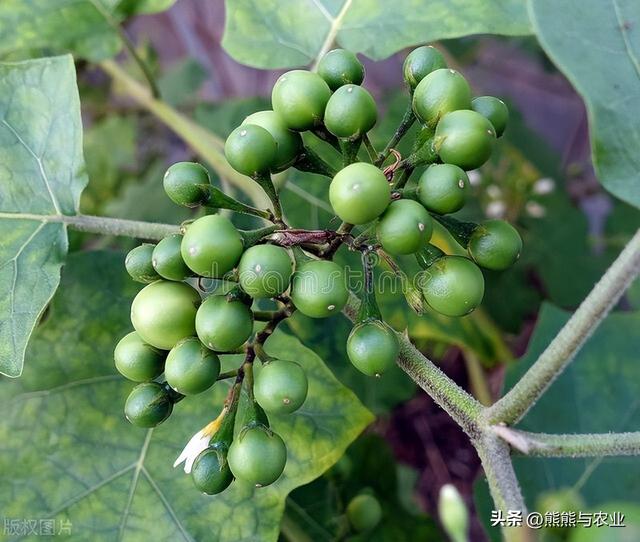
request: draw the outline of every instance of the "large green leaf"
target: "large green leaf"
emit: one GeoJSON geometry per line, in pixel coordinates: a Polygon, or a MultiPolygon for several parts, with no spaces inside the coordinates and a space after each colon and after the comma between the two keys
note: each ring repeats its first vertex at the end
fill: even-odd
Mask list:
{"type": "Polygon", "coordinates": [[[581,0],[558,2],[554,0],[529,0],[530,10],[533,25],[543,48],[584,97],[589,114],[593,159],[599,179],[608,190],[620,198],[636,206],[640,206],[640,156],[633,150],[640,147],[640,113],[637,104],[640,99],[640,44],[637,28],[640,23],[640,4],[634,0],[614,0],[589,3],[588,10],[581,0]]]}
{"type": "Polygon", "coordinates": [[[67,239],[64,225],[38,220],[39,216],[75,214],[80,194],[87,182],[82,155],[82,129],[74,66],[70,56],[16,63],[0,64],[0,239],[0,347],[0,373],[13,377],[21,374],[26,343],[38,319],[57,287],[60,267],[67,251],[67,239]]]}
{"type": "Polygon", "coordinates": [[[276,484],[259,490],[236,484],[217,497],[202,496],[180,469],[173,469],[171,464],[191,435],[217,415],[229,385],[220,382],[210,392],[179,402],[170,420],[154,430],[142,430],[127,424],[122,413],[123,403],[132,385],[115,373],[112,360],[113,345],[129,328],[129,304],[137,289],[123,269],[123,255],[105,252],[71,254],[63,274],[62,285],[52,304],[49,318],[38,330],[28,350],[29,363],[22,380],[0,382],[3,417],[0,423],[0,472],[13,473],[0,481],[0,505],[6,517],[42,517],[71,521],[74,534],[83,539],[112,540],[119,536],[126,540],[157,540],[276,541],[286,495],[297,486],[310,482],[333,464],[372,418],[351,391],[339,384],[319,358],[295,339],[279,332],[266,343],[268,352],[300,361],[309,375],[309,396],[304,406],[294,415],[272,419],[273,425],[287,443],[289,458],[285,472],[276,484]]]}
{"type": "MultiPolygon", "coordinates": [[[[607,317],[578,354],[573,362],[520,423],[517,428],[531,431],[551,433],[621,432],[638,430],[640,426],[640,403],[638,399],[640,371],[637,361],[637,353],[640,348],[640,336],[633,332],[640,328],[640,312],[627,313],[615,313],[607,317]]],[[[514,457],[514,465],[528,505],[533,508],[539,495],[544,491],[577,486],[587,506],[596,507],[608,501],[623,501],[638,502],[640,498],[640,486],[636,483],[640,476],[640,466],[634,457],[594,458],[540,458],[514,457]]],[[[506,388],[514,384],[545,348],[571,315],[550,305],[543,305],[527,354],[507,371],[506,388]]],[[[490,507],[488,495],[480,501],[481,519],[488,520],[490,507]]]]}
{"type": "Polygon", "coordinates": [[[0,4],[0,55],[18,51],[31,51],[39,49],[58,52],[72,52],[77,56],[96,61],[115,55],[121,48],[121,42],[117,32],[112,25],[119,23],[122,17],[137,13],[150,13],[164,10],[171,6],[176,0],[3,0],[0,4]]]}
{"type": "Polygon", "coordinates": [[[520,35],[529,33],[529,24],[524,2],[520,0],[495,0],[489,3],[482,0],[433,0],[427,3],[420,0],[397,0],[393,2],[376,2],[372,0],[265,0],[226,0],[226,21],[223,47],[239,62],[259,68],[282,68],[306,65],[331,46],[334,41],[340,46],[365,55],[373,59],[383,59],[407,46],[441,39],[484,33],[520,35]]]}

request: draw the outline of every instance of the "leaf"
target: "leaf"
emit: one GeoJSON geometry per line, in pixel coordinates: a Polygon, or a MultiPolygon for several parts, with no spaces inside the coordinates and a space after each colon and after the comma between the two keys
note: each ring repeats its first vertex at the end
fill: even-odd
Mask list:
{"type": "Polygon", "coordinates": [[[600,180],[607,190],[636,207],[640,206],[640,184],[637,179],[640,168],[640,156],[631,150],[640,146],[640,113],[636,105],[640,99],[640,44],[637,39],[637,29],[640,22],[640,6],[635,2],[627,0],[612,0],[594,3],[585,9],[582,0],[570,0],[560,3],[553,0],[529,0],[532,23],[540,43],[550,57],[565,74],[585,100],[589,115],[593,162],[600,180]]]}
{"type": "MultiPolygon", "coordinates": [[[[554,383],[518,426],[519,429],[538,432],[559,433],[620,432],[637,430],[640,426],[640,402],[638,394],[640,371],[637,361],[637,353],[640,348],[640,336],[630,331],[640,328],[640,312],[627,313],[613,313],[605,319],[562,375],[554,383]]],[[[640,501],[640,487],[635,482],[640,476],[640,466],[634,457],[590,458],[546,458],[514,457],[514,465],[528,505],[533,509],[537,498],[543,491],[577,486],[587,506],[595,507],[612,500],[636,502],[640,501]]],[[[527,354],[516,364],[511,365],[507,372],[505,388],[511,387],[529,367],[567,321],[571,314],[544,303],[527,354]]],[[[482,506],[481,519],[488,521],[490,506],[485,482],[481,482],[482,492],[486,497],[478,501],[482,506]]]]}
{"type": "Polygon", "coordinates": [[[0,314],[4,315],[0,323],[0,373],[13,377],[21,375],[26,344],[37,321],[58,285],[60,268],[67,250],[66,230],[62,224],[39,221],[38,215],[75,214],[80,194],[87,182],[82,156],[82,127],[73,61],[70,56],[64,56],[17,63],[0,64],[0,236],[2,243],[0,250],[0,314]]]}
{"type": "Polygon", "coordinates": [[[380,436],[373,434],[365,434],[352,444],[337,465],[315,481],[292,492],[287,501],[286,516],[315,541],[328,541],[343,540],[344,532],[348,527],[345,511],[350,500],[361,492],[372,493],[379,501],[383,511],[382,519],[373,531],[362,535],[355,535],[354,540],[372,542],[431,540],[435,541],[443,539],[434,521],[421,511],[416,503],[412,502],[417,475],[413,469],[397,463],[388,443],[380,436]],[[407,484],[403,485],[402,476],[407,477],[407,484]],[[409,508],[404,504],[409,501],[409,508]]]}
{"type": "Polygon", "coordinates": [[[72,253],[63,273],[62,286],[51,305],[51,317],[39,328],[29,348],[29,363],[22,380],[0,382],[3,416],[0,425],[0,471],[13,473],[0,479],[0,504],[6,517],[40,517],[71,521],[73,533],[91,540],[135,539],[150,538],[157,540],[276,541],[286,495],[297,486],[308,483],[333,464],[372,418],[349,390],[340,385],[318,357],[292,337],[277,332],[266,345],[270,353],[295,359],[306,367],[310,384],[307,402],[296,414],[271,420],[276,431],[284,437],[290,457],[284,474],[276,484],[259,490],[236,483],[219,497],[202,496],[183,472],[171,465],[190,436],[217,415],[229,385],[219,382],[210,392],[180,402],[169,420],[154,430],[143,430],[127,424],[122,413],[123,403],[132,385],[116,374],[111,357],[116,340],[129,330],[129,303],[138,289],[123,270],[123,255],[109,252],[72,253]]]}
{"type": "Polygon", "coordinates": [[[394,2],[375,2],[371,0],[308,0],[303,2],[292,0],[282,1],[226,0],[226,16],[223,46],[230,55],[243,64],[260,68],[284,68],[307,65],[328,50],[335,41],[340,46],[376,60],[383,59],[408,46],[443,39],[482,33],[521,35],[531,32],[524,3],[519,0],[494,0],[489,10],[482,0],[433,0],[427,5],[419,0],[398,0],[394,2]]]}
{"type": "Polygon", "coordinates": [[[30,51],[37,49],[59,52],[71,52],[76,56],[96,61],[111,57],[119,52],[122,45],[118,34],[107,19],[112,17],[114,24],[119,24],[121,15],[156,12],[169,8],[176,0],[3,0],[0,4],[0,55],[21,51],[30,51]]]}

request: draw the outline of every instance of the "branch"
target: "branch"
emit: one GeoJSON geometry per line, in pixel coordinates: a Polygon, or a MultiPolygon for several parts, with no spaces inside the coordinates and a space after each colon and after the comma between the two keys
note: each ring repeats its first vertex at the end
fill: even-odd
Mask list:
{"type": "Polygon", "coordinates": [[[521,419],[571,361],[581,347],[616,303],[630,284],[640,271],[640,230],[639,230],[555,338],[538,359],[508,393],[486,412],[486,418],[491,425],[503,422],[510,426],[521,419]]]}
{"type": "Polygon", "coordinates": [[[160,240],[169,235],[180,232],[179,226],[169,224],[155,223],[87,215],[43,215],[24,213],[4,213],[0,213],[0,218],[6,218],[22,220],[32,220],[47,223],[62,223],[73,229],[80,231],[105,235],[125,236],[134,238],[152,240],[160,240]]]}
{"type": "Polygon", "coordinates": [[[203,127],[174,109],[166,103],[153,97],[146,88],[130,76],[115,62],[111,60],[106,60],[100,63],[100,67],[136,102],[142,107],[154,115],[185,141],[190,147],[220,175],[236,186],[249,196],[256,206],[262,208],[267,206],[269,201],[262,189],[251,179],[236,172],[228,163],[224,155],[224,141],[203,127]]]}
{"type": "Polygon", "coordinates": [[[591,434],[553,434],[535,433],[517,430],[504,426],[493,426],[493,431],[504,440],[515,450],[523,455],[543,457],[592,457],[640,455],[640,432],[591,434]]]}
{"type": "MultiPolygon", "coordinates": [[[[480,440],[473,442],[480,457],[490,491],[496,507],[506,513],[510,510],[521,511],[524,517],[527,512],[518,481],[511,461],[509,445],[495,435],[485,433],[480,440]]],[[[521,527],[504,527],[503,532],[504,540],[508,542],[522,542],[533,540],[531,531],[522,525],[521,527]]]]}
{"type": "MultiPolygon", "coordinates": [[[[478,420],[484,408],[479,402],[452,380],[419,351],[415,347],[405,334],[398,333],[400,352],[397,362],[403,371],[434,399],[434,401],[452,417],[472,439],[477,437],[479,433],[478,420]]],[[[352,322],[357,318],[360,302],[352,292],[349,301],[343,312],[352,322]]]]}

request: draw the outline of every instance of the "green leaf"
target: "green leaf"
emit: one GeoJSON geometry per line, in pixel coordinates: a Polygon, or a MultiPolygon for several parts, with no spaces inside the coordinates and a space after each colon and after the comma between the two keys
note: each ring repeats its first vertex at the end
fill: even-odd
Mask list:
{"type": "Polygon", "coordinates": [[[119,24],[122,16],[138,13],[150,13],[164,10],[171,6],[176,0],[3,0],[0,4],[0,55],[21,51],[31,51],[39,49],[58,52],[71,52],[76,56],[96,61],[111,57],[120,51],[122,45],[117,32],[110,23],[119,24]]]}
{"type": "Polygon", "coordinates": [[[315,481],[292,492],[287,500],[286,517],[313,540],[326,542],[344,539],[345,532],[349,529],[345,511],[350,500],[361,492],[373,494],[380,502],[383,512],[381,521],[372,532],[355,536],[353,540],[372,542],[406,542],[418,540],[435,541],[443,539],[434,521],[421,511],[415,500],[414,490],[417,479],[416,471],[397,462],[389,445],[380,435],[364,434],[354,443],[337,465],[315,481]]]}
{"type": "Polygon", "coordinates": [[[142,430],[127,423],[122,413],[123,403],[132,385],[114,372],[112,354],[115,341],[129,330],[129,305],[138,288],[123,271],[123,254],[104,252],[72,253],[63,273],[62,285],[51,306],[51,317],[39,328],[29,348],[29,363],[21,380],[0,382],[3,416],[0,425],[0,471],[13,473],[0,479],[0,504],[6,517],[39,517],[71,521],[73,534],[92,540],[137,539],[149,537],[156,540],[276,541],[287,494],[299,485],[306,484],[330,467],[373,418],[349,390],[339,384],[319,358],[294,338],[278,332],[267,343],[268,352],[295,359],[306,368],[309,379],[309,396],[303,408],[294,415],[272,419],[273,427],[287,442],[289,459],[284,474],[276,484],[259,490],[235,483],[220,496],[205,497],[196,490],[188,476],[171,465],[191,435],[217,415],[229,385],[221,381],[209,392],[180,402],[169,420],[154,430],[142,430]]]}
{"type": "MultiPolygon", "coordinates": [[[[637,362],[637,353],[640,348],[640,336],[632,331],[640,328],[640,312],[614,313],[606,318],[566,370],[554,383],[518,426],[519,429],[538,432],[559,433],[620,432],[637,430],[640,425],[640,407],[637,384],[640,378],[640,368],[637,362]]],[[[640,466],[634,457],[591,458],[546,458],[514,457],[514,465],[528,505],[533,509],[538,496],[544,491],[576,486],[587,506],[595,507],[612,500],[636,502],[640,501],[640,487],[635,482],[640,476],[640,466]]],[[[542,309],[526,355],[516,364],[511,365],[507,373],[505,388],[511,387],[531,365],[569,318],[570,314],[545,303],[542,309]]],[[[480,490],[487,497],[478,499],[482,509],[479,517],[488,522],[491,506],[482,481],[480,490]]]]}
{"type": "Polygon", "coordinates": [[[223,46],[232,57],[246,65],[262,68],[284,68],[306,65],[328,50],[335,41],[340,46],[376,60],[383,59],[408,46],[443,39],[482,33],[513,35],[527,34],[530,30],[525,5],[521,0],[495,0],[488,9],[485,2],[478,0],[433,0],[426,6],[421,0],[398,0],[394,2],[385,2],[342,0],[312,0],[305,2],[268,0],[261,2],[250,0],[226,0],[226,16],[223,46]]]}
{"type": "Polygon", "coordinates": [[[25,348],[31,332],[58,285],[60,268],[67,250],[67,237],[64,225],[37,220],[39,216],[75,214],[81,192],[87,182],[82,155],[82,130],[79,101],[73,62],[70,56],[65,56],[24,62],[0,64],[0,237],[2,241],[0,252],[0,312],[3,316],[0,326],[0,373],[14,377],[21,375],[25,348]]]}
{"type": "Polygon", "coordinates": [[[533,26],[542,46],[558,67],[562,70],[585,100],[589,114],[593,161],[600,181],[611,193],[636,206],[640,206],[640,184],[637,179],[640,168],[640,155],[629,150],[640,147],[640,113],[636,105],[640,99],[640,44],[637,39],[637,26],[640,22],[640,10],[637,3],[630,0],[615,0],[594,3],[585,9],[582,0],[570,0],[560,3],[554,0],[530,0],[529,5],[533,26]]]}

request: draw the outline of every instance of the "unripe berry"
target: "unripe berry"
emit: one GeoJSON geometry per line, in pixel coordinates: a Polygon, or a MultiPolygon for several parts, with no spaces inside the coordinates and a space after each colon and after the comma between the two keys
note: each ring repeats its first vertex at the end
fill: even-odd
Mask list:
{"type": "Polygon", "coordinates": [[[496,138],[494,127],[487,119],[477,112],[469,110],[459,110],[448,113],[441,119],[436,128],[434,140],[434,148],[443,162],[456,165],[465,170],[476,169],[485,163],[489,158],[492,152],[496,138]]]}
{"type": "Polygon", "coordinates": [[[435,164],[428,167],[422,174],[418,181],[417,194],[420,201],[427,209],[439,214],[447,214],[456,212],[464,206],[469,189],[469,182],[468,177],[464,170],[453,164],[435,164]]]}
{"type": "Polygon", "coordinates": [[[377,118],[376,104],[373,98],[364,88],[349,83],[337,89],[327,103],[324,121],[327,128],[332,134],[339,138],[350,139],[357,139],[372,129],[376,122],[377,118]]]}
{"type": "Polygon", "coordinates": [[[509,112],[505,103],[501,100],[495,97],[489,96],[481,96],[473,99],[472,102],[472,109],[482,115],[490,121],[494,128],[497,137],[501,137],[506,127],[509,116],[509,112]]]}
{"type": "Polygon", "coordinates": [[[270,172],[271,168],[276,164],[277,148],[276,142],[270,133],[259,125],[247,124],[238,127],[229,135],[225,143],[225,155],[230,165],[237,171],[248,176],[253,176],[270,172]]]}
{"type": "Polygon", "coordinates": [[[166,193],[171,200],[180,205],[188,207],[196,207],[206,202],[209,196],[207,188],[210,184],[210,180],[208,172],[206,168],[198,163],[186,162],[178,162],[170,167],[166,172],[163,179],[163,186],[166,193]]]}
{"type": "Polygon", "coordinates": [[[289,129],[300,131],[309,130],[322,123],[326,105],[331,95],[331,90],[322,77],[317,74],[304,70],[293,70],[282,75],[275,84],[272,91],[272,106],[274,111],[279,114],[289,129]]]}
{"type": "Polygon", "coordinates": [[[344,85],[349,84],[360,85],[363,81],[365,72],[364,67],[355,54],[344,49],[335,49],[326,53],[322,58],[318,64],[317,69],[318,74],[326,81],[331,90],[335,90],[344,85]]]}
{"type": "Polygon", "coordinates": [[[442,69],[447,67],[446,62],[442,54],[437,49],[432,46],[423,46],[415,49],[408,54],[403,64],[403,75],[405,81],[412,91],[414,90],[420,81],[430,73],[438,69],[442,69]]]}
{"type": "Polygon", "coordinates": [[[418,84],[415,89],[412,102],[414,112],[417,118],[427,126],[431,128],[435,127],[444,116],[450,112],[471,107],[471,92],[468,84],[464,78],[459,72],[449,69],[437,69],[424,77],[418,84]]]}

